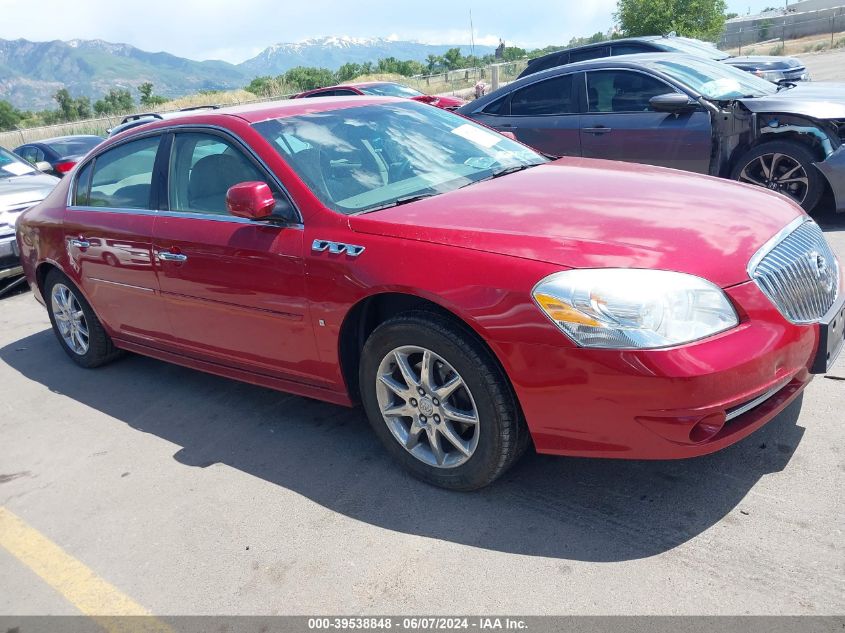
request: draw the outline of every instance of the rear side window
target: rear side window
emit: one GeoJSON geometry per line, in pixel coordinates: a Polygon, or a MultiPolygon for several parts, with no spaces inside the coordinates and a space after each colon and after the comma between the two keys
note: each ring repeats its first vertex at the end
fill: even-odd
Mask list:
{"type": "Polygon", "coordinates": [[[483,113],[491,115],[505,115],[509,114],[509,110],[507,107],[508,97],[507,95],[494,101],[486,106],[482,111],[483,113]]]}
{"type": "Polygon", "coordinates": [[[653,50],[640,44],[614,44],[611,48],[613,57],[614,56],[643,53],[653,50]]]}
{"type": "Polygon", "coordinates": [[[332,90],[325,90],[327,91],[316,92],[312,94],[305,95],[304,99],[305,98],[325,97],[330,96],[335,96],[336,91],[332,90]]]}
{"type": "Polygon", "coordinates": [[[604,46],[603,47],[593,48],[577,51],[572,51],[570,54],[570,63],[600,58],[608,56],[608,47],[604,46]]]}
{"type": "Polygon", "coordinates": [[[536,116],[570,114],[578,111],[573,96],[573,75],[562,75],[551,79],[538,82],[514,92],[511,101],[511,116],[536,116]]]}
{"type": "Polygon", "coordinates": [[[91,176],[93,165],[93,161],[89,161],[77,175],[74,191],[73,204],[76,206],[89,206],[89,197],[91,176]]]}
{"type": "Polygon", "coordinates": [[[550,57],[540,59],[529,66],[531,74],[543,71],[548,69],[567,64],[569,61],[569,53],[561,53],[548,56],[550,57]]]}
{"type": "MultiPolygon", "coordinates": [[[[150,209],[153,169],[160,140],[160,135],[137,140],[122,144],[99,155],[94,161],[88,198],[88,205],[94,207],[138,209],[150,209]]],[[[80,174],[79,187],[83,184],[81,177],[88,168],[87,166],[80,174]]],[[[84,195],[84,191],[77,190],[77,196],[84,195]]]]}

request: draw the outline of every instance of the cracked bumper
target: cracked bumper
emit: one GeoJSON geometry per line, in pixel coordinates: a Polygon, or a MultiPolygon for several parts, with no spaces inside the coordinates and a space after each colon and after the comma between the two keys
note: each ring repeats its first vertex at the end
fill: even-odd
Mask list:
{"type": "Polygon", "coordinates": [[[845,212],[845,145],[842,145],[824,161],[814,164],[825,177],[829,184],[833,192],[836,210],[838,212],[845,212]]]}

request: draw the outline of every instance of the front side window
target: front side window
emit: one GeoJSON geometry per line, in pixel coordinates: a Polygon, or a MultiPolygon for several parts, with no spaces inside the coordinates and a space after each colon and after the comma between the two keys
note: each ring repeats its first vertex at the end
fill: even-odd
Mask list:
{"type": "Polygon", "coordinates": [[[615,44],[611,46],[612,56],[617,56],[642,53],[651,51],[652,49],[640,44],[615,44]]]}
{"type": "MultiPolygon", "coordinates": [[[[151,209],[150,197],[152,189],[153,169],[161,136],[154,136],[128,142],[108,150],[96,157],[93,164],[89,192],[78,190],[84,184],[78,179],[77,197],[87,198],[87,204],[94,207],[137,209],[151,209]]],[[[81,175],[86,174],[83,168],[81,175]]]]}
{"type": "Polygon", "coordinates": [[[637,72],[621,70],[596,71],[587,73],[587,84],[589,112],[596,113],[623,113],[652,111],[650,103],[650,98],[676,91],[662,80],[637,72]]]}
{"type": "Polygon", "coordinates": [[[447,192],[518,169],[524,169],[546,162],[545,158],[528,148],[484,127],[451,113],[410,100],[396,103],[352,107],[268,120],[254,125],[326,207],[344,214],[364,213],[447,192]]]}
{"type": "Polygon", "coordinates": [[[238,148],[220,136],[202,133],[181,133],[176,135],[171,153],[169,184],[169,208],[173,211],[178,211],[227,215],[226,194],[229,188],[238,183],[250,181],[266,182],[273,190],[275,186],[238,148]]]}
{"type": "Polygon", "coordinates": [[[577,112],[576,102],[573,98],[573,75],[563,75],[554,78],[538,82],[516,91],[511,98],[511,109],[510,114],[514,116],[535,116],[571,114],[577,112]]]}

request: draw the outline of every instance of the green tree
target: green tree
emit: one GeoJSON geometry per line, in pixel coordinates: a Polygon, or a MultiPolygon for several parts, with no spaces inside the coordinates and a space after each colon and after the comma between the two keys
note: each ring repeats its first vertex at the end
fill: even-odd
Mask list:
{"type": "Polygon", "coordinates": [[[426,66],[429,73],[434,73],[435,70],[443,64],[443,58],[440,56],[432,54],[429,54],[426,59],[426,66]]]}
{"type": "Polygon", "coordinates": [[[345,63],[340,67],[336,73],[336,80],[339,82],[343,82],[348,81],[363,74],[363,69],[362,65],[355,63],[345,63]]]}
{"type": "Polygon", "coordinates": [[[121,114],[133,109],[136,106],[129,90],[121,89],[110,89],[108,93],[101,99],[95,102],[94,107],[95,112],[99,115],[121,114]]]}
{"type": "Polygon", "coordinates": [[[150,82],[144,82],[137,87],[140,94],[140,105],[147,107],[154,107],[167,102],[167,99],[161,96],[153,95],[153,91],[154,85],[150,82]]]}
{"type": "Polygon", "coordinates": [[[331,85],[335,82],[333,72],[325,68],[305,67],[299,66],[289,70],[282,76],[285,83],[289,84],[302,91],[309,90],[331,85]]]}
{"type": "Polygon", "coordinates": [[[617,10],[614,16],[626,36],[660,35],[674,31],[681,35],[704,39],[716,39],[725,25],[726,0],[617,0],[617,10]]]}
{"type": "Polygon", "coordinates": [[[453,70],[461,68],[463,65],[463,57],[459,48],[455,47],[456,48],[451,48],[446,51],[443,56],[444,64],[448,70],[453,70]]]}
{"type": "Polygon", "coordinates": [[[0,100],[0,130],[10,130],[14,129],[23,117],[22,113],[12,106],[12,104],[4,100],[0,100]]]}

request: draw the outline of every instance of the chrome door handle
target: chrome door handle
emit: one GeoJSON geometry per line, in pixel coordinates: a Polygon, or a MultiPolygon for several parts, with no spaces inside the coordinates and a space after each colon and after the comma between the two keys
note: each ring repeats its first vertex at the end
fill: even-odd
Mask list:
{"type": "Polygon", "coordinates": [[[90,247],[90,242],[82,239],[70,239],[70,245],[80,249],[86,249],[90,247]]]}
{"type": "Polygon", "coordinates": [[[590,128],[582,128],[582,131],[593,134],[603,134],[612,132],[612,128],[604,127],[594,127],[590,128]]]}
{"type": "Polygon", "coordinates": [[[178,262],[184,262],[188,259],[187,255],[167,252],[159,252],[158,256],[161,261],[178,262]]]}

